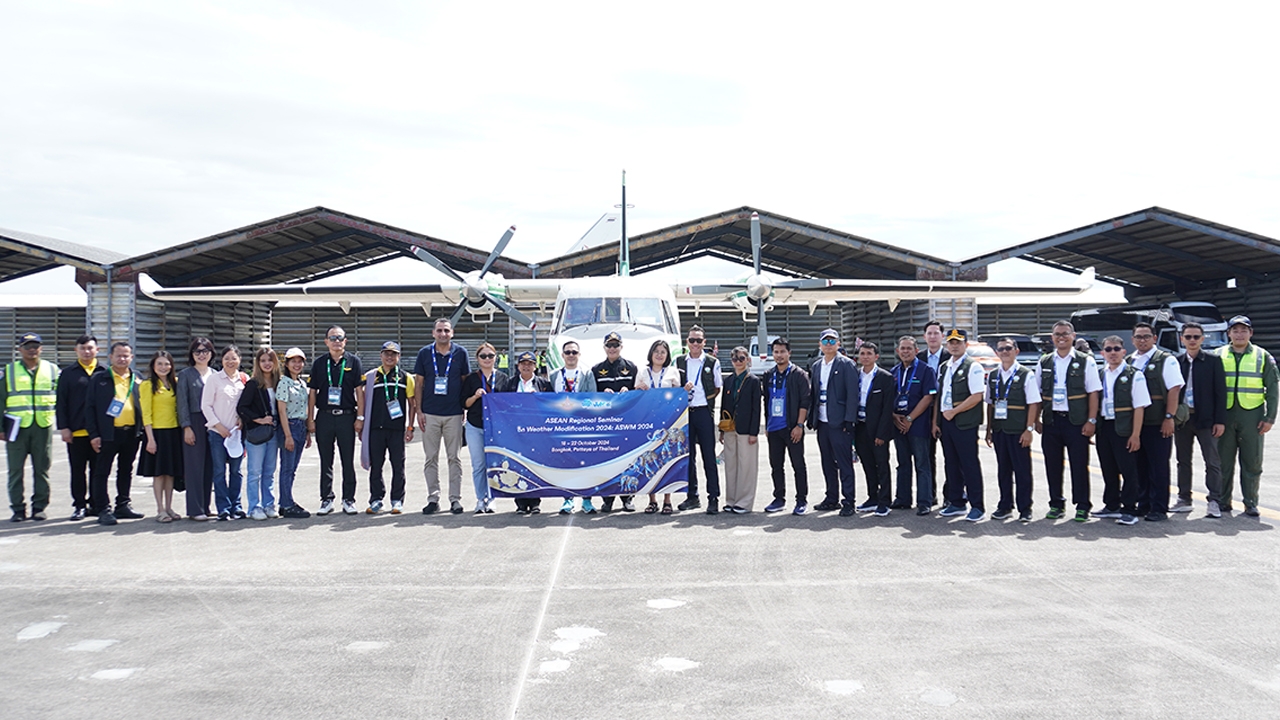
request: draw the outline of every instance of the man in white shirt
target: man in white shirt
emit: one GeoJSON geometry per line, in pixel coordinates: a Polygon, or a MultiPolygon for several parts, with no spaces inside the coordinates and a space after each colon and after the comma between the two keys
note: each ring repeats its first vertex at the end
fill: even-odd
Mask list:
{"type": "Polygon", "coordinates": [[[704,471],[707,477],[706,488],[709,500],[707,511],[709,515],[718,512],[719,482],[715,449],[717,426],[713,418],[712,402],[723,386],[723,381],[718,360],[704,353],[705,333],[701,327],[695,325],[690,328],[687,337],[688,354],[675,359],[682,385],[689,394],[688,428],[689,432],[689,451],[687,493],[686,498],[677,508],[684,511],[702,507],[698,492],[698,478],[694,460],[695,450],[701,455],[704,471]]]}
{"type": "MultiPolygon", "coordinates": [[[[926,347],[918,358],[928,365],[933,374],[936,383],[940,380],[942,367],[949,357],[943,341],[945,331],[940,321],[931,318],[923,328],[923,337],[926,347]]],[[[917,504],[921,506],[926,505],[937,506],[937,491],[939,475],[937,467],[937,453],[938,439],[929,432],[929,458],[931,477],[931,494],[927,501],[923,498],[917,498],[917,504]]],[[[926,422],[932,423],[926,417],[926,422]]],[[[931,409],[929,417],[933,414],[931,409]]]]}
{"type": "Polygon", "coordinates": [[[1038,373],[1016,362],[1018,347],[1012,338],[1005,337],[998,340],[995,348],[1002,365],[990,373],[985,385],[985,401],[988,405],[986,439],[987,446],[994,447],[998,465],[999,504],[991,519],[1001,521],[1010,518],[1016,501],[1020,522],[1030,522],[1031,516],[1033,479],[1030,448],[1034,434],[1034,425],[1041,403],[1038,373]]]}
{"type": "Polygon", "coordinates": [[[946,337],[950,359],[943,365],[939,385],[939,400],[934,417],[934,435],[939,438],[943,447],[945,467],[944,498],[946,504],[939,514],[944,517],[965,515],[966,521],[977,522],[985,516],[982,470],[978,454],[978,428],[982,422],[982,407],[985,376],[982,367],[967,355],[967,331],[954,327],[946,337]],[[971,506],[966,516],[965,502],[971,506]]]}
{"type": "Polygon", "coordinates": [[[1139,483],[1139,496],[1138,509],[1148,521],[1166,520],[1169,505],[1170,483],[1170,459],[1175,429],[1174,417],[1185,382],[1176,356],[1155,347],[1155,332],[1149,323],[1137,323],[1132,336],[1135,352],[1128,357],[1127,362],[1143,373],[1153,406],[1152,410],[1145,414],[1142,426],[1142,442],[1136,458],[1139,483]]]}
{"type": "Polygon", "coordinates": [[[1103,340],[1103,351],[1108,365],[1101,373],[1102,390],[1100,421],[1095,438],[1104,481],[1104,508],[1093,516],[1101,518],[1116,518],[1119,524],[1134,525],[1138,519],[1141,483],[1137,460],[1143,441],[1143,415],[1152,402],[1143,373],[1124,361],[1125,348],[1121,337],[1112,335],[1103,340]]]}
{"type": "Polygon", "coordinates": [[[1101,383],[1095,359],[1092,355],[1074,349],[1075,334],[1073,325],[1064,319],[1053,325],[1052,334],[1054,352],[1043,355],[1039,361],[1040,386],[1043,397],[1052,401],[1043,403],[1037,430],[1042,434],[1042,446],[1049,491],[1049,510],[1045,519],[1056,520],[1065,516],[1064,477],[1064,451],[1070,463],[1072,487],[1072,501],[1076,508],[1075,519],[1078,523],[1087,521],[1091,509],[1089,464],[1090,438],[1095,434],[1101,383]]]}

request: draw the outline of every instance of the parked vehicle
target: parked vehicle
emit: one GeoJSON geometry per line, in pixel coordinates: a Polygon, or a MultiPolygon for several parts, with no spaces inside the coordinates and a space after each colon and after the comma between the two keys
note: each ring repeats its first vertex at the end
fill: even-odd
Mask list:
{"type": "Polygon", "coordinates": [[[1105,307],[1078,311],[1072,314],[1071,319],[1077,333],[1097,342],[1113,334],[1123,339],[1127,349],[1132,350],[1132,329],[1137,322],[1144,321],[1152,325],[1156,336],[1156,346],[1171,353],[1181,352],[1178,336],[1184,323],[1194,321],[1203,325],[1205,333],[1203,348],[1212,349],[1228,343],[1226,323],[1217,307],[1213,303],[1193,301],[1177,301],[1162,304],[1136,304],[1105,307]]]}
{"type": "Polygon", "coordinates": [[[1004,338],[1010,338],[1015,342],[1018,348],[1017,362],[1025,366],[1034,366],[1045,352],[1032,336],[1022,334],[997,333],[982,335],[976,339],[992,347],[996,345],[998,341],[1004,338]]]}

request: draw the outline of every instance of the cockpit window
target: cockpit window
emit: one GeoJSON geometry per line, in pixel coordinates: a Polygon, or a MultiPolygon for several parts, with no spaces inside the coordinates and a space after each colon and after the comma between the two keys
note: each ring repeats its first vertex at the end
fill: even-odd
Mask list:
{"type": "Polygon", "coordinates": [[[661,300],[657,298],[631,298],[608,297],[604,298],[571,298],[566,300],[557,332],[562,332],[577,326],[598,323],[610,323],[633,324],[652,327],[665,332],[674,332],[674,326],[669,309],[665,309],[661,300]]]}

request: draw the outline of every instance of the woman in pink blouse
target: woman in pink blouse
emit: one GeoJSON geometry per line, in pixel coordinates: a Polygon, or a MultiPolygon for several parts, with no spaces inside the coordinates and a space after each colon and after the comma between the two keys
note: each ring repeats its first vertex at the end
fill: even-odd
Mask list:
{"type": "Polygon", "coordinates": [[[241,465],[244,454],[237,405],[248,377],[239,370],[241,358],[236,345],[227,345],[221,353],[222,371],[210,374],[202,393],[201,408],[208,428],[210,453],[212,457],[214,489],[219,521],[246,518],[241,498],[242,477],[241,465]],[[228,449],[228,440],[233,437],[232,448],[228,449]]]}

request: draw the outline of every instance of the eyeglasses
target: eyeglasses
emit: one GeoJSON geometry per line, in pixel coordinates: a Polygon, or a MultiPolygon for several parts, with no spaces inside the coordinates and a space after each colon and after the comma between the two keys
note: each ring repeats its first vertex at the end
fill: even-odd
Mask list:
{"type": "Polygon", "coordinates": [[[688,338],[687,341],[688,344],[703,344],[705,339],[701,338],[688,338]]]}
{"type": "Polygon", "coordinates": [[[820,341],[822,345],[834,345],[838,342],[835,338],[824,338],[820,341]]]}
{"type": "Polygon", "coordinates": [[[1001,346],[996,348],[997,352],[1014,351],[1016,348],[1012,346],[1001,346]]]}
{"type": "Polygon", "coordinates": [[[620,343],[607,343],[604,347],[608,349],[617,349],[621,347],[620,343]]]}
{"type": "Polygon", "coordinates": [[[1122,346],[1106,346],[1101,349],[1105,352],[1122,352],[1126,349],[1122,346]]]}
{"type": "Polygon", "coordinates": [[[1054,332],[1051,334],[1055,337],[1069,337],[1075,333],[1069,332],[1054,332]]]}
{"type": "Polygon", "coordinates": [[[496,355],[492,353],[481,353],[476,356],[480,359],[492,359],[496,357],[496,355]]]}
{"type": "Polygon", "coordinates": [[[1183,334],[1182,337],[1187,340],[1198,340],[1204,337],[1202,334],[1183,334]]]}
{"type": "Polygon", "coordinates": [[[197,355],[204,354],[212,354],[212,349],[206,348],[200,348],[195,350],[193,354],[197,355]]]}
{"type": "Polygon", "coordinates": [[[1135,340],[1142,339],[1146,340],[1147,339],[1153,339],[1155,335],[1147,333],[1148,334],[1134,334],[1133,337],[1135,340]]]}
{"type": "Polygon", "coordinates": [[[579,350],[563,350],[563,354],[567,356],[575,356],[579,355],[579,350]]]}
{"type": "Polygon", "coordinates": [[[343,342],[347,339],[345,336],[337,335],[331,335],[326,338],[330,341],[335,342],[343,342]]]}

